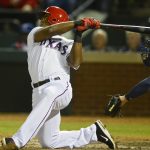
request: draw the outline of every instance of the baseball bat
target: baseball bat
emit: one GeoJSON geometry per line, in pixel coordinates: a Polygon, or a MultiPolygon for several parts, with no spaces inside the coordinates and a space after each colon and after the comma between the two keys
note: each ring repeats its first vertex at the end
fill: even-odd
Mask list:
{"type": "Polygon", "coordinates": [[[118,29],[122,30],[135,32],[139,33],[150,34],[150,27],[143,26],[139,26],[127,25],[123,25],[113,24],[109,24],[101,23],[101,27],[107,28],[118,29]]]}

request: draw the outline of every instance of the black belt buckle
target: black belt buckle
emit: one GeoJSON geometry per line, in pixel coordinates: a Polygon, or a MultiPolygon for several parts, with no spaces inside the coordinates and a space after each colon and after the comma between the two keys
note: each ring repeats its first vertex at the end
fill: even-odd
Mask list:
{"type": "Polygon", "coordinates": [[[55,77],[54,80],[60,80],[60,77],[55,77]]]}
{"type": "Polygon", "coordinates": [[[47,80],[40,81],[36,83],[33,84],[33,87],[36,88],[43,85],[44,84],[48,83],[49,81],[50,83],[50,79],[45,79],[47,80]]]}

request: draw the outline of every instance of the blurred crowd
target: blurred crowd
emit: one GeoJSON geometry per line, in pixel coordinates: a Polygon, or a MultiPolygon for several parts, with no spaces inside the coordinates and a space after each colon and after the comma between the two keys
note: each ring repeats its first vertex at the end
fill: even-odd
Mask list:
{"type": "MultiPolygon", "coordinates": [[[[49,6],[55,5],[60,7],[66,10],[70,15],[72,19],[77,19],[81,17],[86,17],[84,16],[99,18],[103,22],[114,23],[121,23],[116,18],[116,22],[112,18],[117,16],[122,18],[127,17],[125,18],[134,17],[141,17],[145,18],[142,21],[137,19],[137,25],[143,25],[150,26],[150,0],[125,0],[127,1],[119,0],[79,0],[81,1],[73,0],[0,0],[0,38],[1,42],[0,47],[11,47],[17,50],[21,50],[26,51],[27,47],[26,46],[26,38],[28,34],[37,24],[37,15],[40,10],[43,10],[49,6]],[[8,36],[9,42],[4,37],[4,35],[8,36]]],[[[111,52],[115,51],[124,52],[136,52],[142,44],[143,40],[148,36],[136,33],[130,32],[122,32],[122,35],[115,35],[112,31],[110,32],[107,30],[99,29],[94,31],[92,30],[85,34],[84,46],[85,51],[111,52]],[[123,36],[122,40],[119,36],[123,36]]],[[[122,24],[123,23],[129,20],[122,20],[122,24]]],[[[131,23],[134,24],[132,21],[134,19],[131,19],[131,23]]],[[[72,33],[68,35],[72,35],[72,33]]]]}
{"type": "Polygon", "coordinates": [[[144,1],[138,0],[125,0],[127,1],[119,0],[79,0],[81,1],[75,0],[1,0],[0,3],[0,8],[5,9],[9,8],[10,9],[18,9],[22,11],[32,11],[36,9],[44,9],[49,6],[52,5],[58,6],[64,9],[69,13],[70,13],[76,8],[81,5],[85,2],[87,1],[91,1],[92,2],[90,6],[87,8],[95,9],[103,12],[110,13],[114,11],[118,11],[121,12],[121,11],[125,12],[126,9],[126,12],[131,12],[135,9],[144,9],[149,8],[150,4],[150,1],[148,0],[142,0],[144,1]],[[133,9],[130,9],[131,8],[133,9]]]}
{"type": "MultiPolygon", "coordinates": [[[[124,44],[119,47],[113,46],[115,45],[110,46],[109,43],[108,35],[106,31],[102,29],[98,29],[94,31],[93,30],[90,41],[92,42],[86,47],[85,46],[85,50],[88,51],[105,52],[114,52],[114,51],[126,53],[124,52],[138,52],[139,50],[143,45],[144,44],[142,44],[144,40],[143,39],[142,35],[140,33],[132,32],[128,31],[124,32],[125,36],[125,39],[124,44]]],[[[119,40],[119,37],[113,37],[117,40],[119,40]]]]}

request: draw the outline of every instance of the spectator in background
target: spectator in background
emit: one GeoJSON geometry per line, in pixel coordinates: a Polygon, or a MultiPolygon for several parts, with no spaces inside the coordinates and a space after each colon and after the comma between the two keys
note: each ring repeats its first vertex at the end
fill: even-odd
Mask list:
{"type": "Polygon", "coordinates": [[[107,46],[108,41],[108,37],[107,32],[101,29],[98,29],[96,30],[92,33],[91,40],[92,43],[91,44],[88,48],[89,50],[103,52],[107,52],[111,51],[111,48],[107,46]]]}
{"type": "Polygon", "coordinates": [[[0,0],[0,8],[11,8],[18,9],[24,11],[28,11],[28,12],[33,10],[33,9],[37,8],[38,4],[38,0],[0,0]]]}
{"type": "Polygon", "coordinates": [[[27,51],[27,43],[26,39],[27,41],[27,36],[30,31],[34,28],[34,25],[31,23],[23,23],[20,28],[20,35],[21,35],[18,39],[14,44],[13,47],[17,50],[27,51]]]}
{"type": "Polygon", "coordinates": [[[137,52],[139,49],[141,45],[142,41],[141,34],[139,33],[134,32],[126,31],[126,46],[123,47],[119,50],[122,52],[137,52]]]}
{"type": "Polygon", "coordinates": [[[47,8],[49,6],[57,6],[64,9],[65,10],[70,14],[76,6],[77,4],[77,0],[40,0],[41,5],[40,3],[40,5],[42,8],[43,9],[47,8]]]}

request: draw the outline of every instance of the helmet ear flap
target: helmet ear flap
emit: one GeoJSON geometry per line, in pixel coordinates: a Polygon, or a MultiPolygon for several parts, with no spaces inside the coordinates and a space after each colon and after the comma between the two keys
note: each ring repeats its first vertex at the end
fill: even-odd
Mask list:
{"type": "Polygon", "coordinates": [[[52,20],[53,22],[57,22],[59,20],[57,18],[53,18],[52,20]]]}
{"type": "Polygon", "coordinates": [[[55,17],[51,17],[51,14],[48,18],[48,22],[51,24],[54,24],[59,22],[59,19],[55,17]]]}

